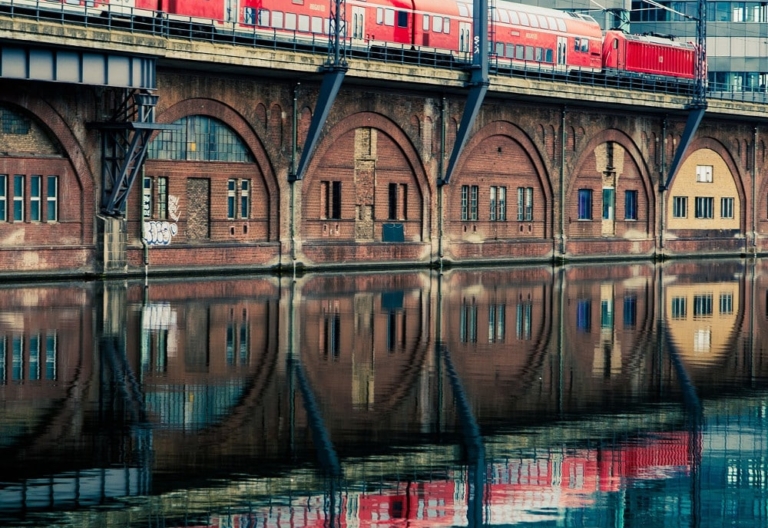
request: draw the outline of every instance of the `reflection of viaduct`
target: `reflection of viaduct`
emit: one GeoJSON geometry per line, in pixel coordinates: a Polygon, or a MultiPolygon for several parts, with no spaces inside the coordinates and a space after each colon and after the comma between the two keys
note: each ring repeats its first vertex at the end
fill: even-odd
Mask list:
{"type": "MultiPolygon", "coordinates": [[[[723,262],[698,266],[680,261],[655,267],[643,264],[624,267],[566,267],[554,273],[549,268],[403,273],[309,275],[293,285],[272,278],[212,281],[204,283],[152,283],[144,294],[141,285],[95,297],[82,292],[75,309],[52,302],[63,297],[57,287],[32,288],[58,336],[58,380],[15,384],[13,347],[4,348],[2,394],[7,404],[30,410],[42,399],[51,403],[45,412],[30,413],[29,434],[15,437],[4,448],[3,467],[10,469],[22,451],[38,459],[61,459],[56,472],[111,464],[109,447],[121,441],[137,456],[127,464],[148,463],[136,450],[141,440],[135,435],[126,440],[124,431],[151,431],[155,470],[186,471],[194,457],[200,477],[283,467],[286,459],[314,460],[312,420],[322,425],[333,448],[343,457],[364,448],[366,454],[413,442],[414,437],[457,439],[466,423],[460,413],[469,410],[484,435],[518,423],[536,423],[553,416],[578,422],[591,414],[631,410],[680,392],[676,373],[664,346],[666,336],[679,344],[688,328],[680,317],[680,300],[672,316],[672,298],[698,299],[697,313],[708,308],[700,293],[734,284],[733,308],[728,327],[713,324],[711,342],[730,352],[714,354],[706,362],[682,349],[678,355],[694,387],[702,396],[741,386],[733,380],[755,380],[766,375],[761,342],[765,316],[767,283],[760,273],[762,265],[723,262]],[[70,449],[91,434],[99,437],[104,455],[70,449]],[[90,339],[89,301],[105,299],[96,311],[103,334],[90,339]],[[438,341],[445,347],[460,385],[446,382],[446,366],[438,341]],[[307,385],[300,392],[288,358],[299,363],[307,385]],[[458,409],[456,389],[463,391],[467,409],[458,409]],[[318,406],[311,408],[305,398],[312,397],[318,406]],[[106,309],[117,301],[123,310],[106,309]],[[116,344],[110,354],[104,343],[116,344]]],[[[20,299],[6,296],[0,314],[0,330],[9,344],[15,335],[25,335],[25,367],[29,373],[30,337],[40,332],[20,299]]],[[[28,464],[18,477],[33,478],[40,469],[28,464]]],[[[172,485],[155,479],[153,491],[172,485]]],[[[718,296],[711,311],[721,310],[718,296]]]]}

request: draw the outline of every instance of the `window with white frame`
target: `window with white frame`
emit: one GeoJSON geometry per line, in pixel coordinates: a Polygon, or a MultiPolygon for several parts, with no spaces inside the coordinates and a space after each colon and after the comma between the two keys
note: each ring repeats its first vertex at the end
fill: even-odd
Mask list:
{"type": "Polygon", "coordinates": [[[30,178],[30,222],[40,222],[42,219],[41,199],[42,199],[42,175],[32,175],[30,178]]]}
{"type": "Polygon", "coordinates": [[[710,219],[714,218],[714,197],[695,197],[695,218],[700,219],[710,219]]]}
{"type": "Polygon", "coordinates": [[[683,196],[673,196],[673,209],[672,214],[673,218],[687,218],[687,197],[683,196]]]}
{"type": "Polygon", "coordinates": [[[25,206],[25,175],[18,175],[14,175],[13,190],[13,218],[14,222],[24,222],[25,206]]]}
{"type": "Polygon", "coordinates": [[[730,197],[721,197],[721,218],[728,218],[730,219],[734,217],[734,198],[730,197]]]}
{"type": "Polygon", "coordinates": [[[704,183],[712,183],[713,179],[713,166],[705,165],[697,165],[696,170],[696,181],[704,183]]]}
{"type": "Polygon", "coordinates": [[[46,218],[47,222],[59,222],[59,209],[58,205],[59,201],[58,194],[58,176],[52,175],[48,175],[46,183],[46,218]]]}

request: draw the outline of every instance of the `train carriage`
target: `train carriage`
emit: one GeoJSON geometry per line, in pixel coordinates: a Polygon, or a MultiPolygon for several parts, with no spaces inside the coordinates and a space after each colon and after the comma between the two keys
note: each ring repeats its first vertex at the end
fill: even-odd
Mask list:
{"type": "Polygon", "coordinates": [[[694,79],[695,74],[696,46],[690,43],[676,42],[670,38],[652,35],[640,35],[626,34],[620,31],[611,30],[606,32],[603,44],[603,65],[607,70],[626,71],[641,74],[688,79],[694,79]]]}

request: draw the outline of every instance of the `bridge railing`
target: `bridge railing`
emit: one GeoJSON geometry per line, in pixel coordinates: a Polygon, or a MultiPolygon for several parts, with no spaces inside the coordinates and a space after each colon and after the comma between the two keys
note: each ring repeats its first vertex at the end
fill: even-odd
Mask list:
{"type": "MultiPolygon", "coordinates": [[[[182,16],[106,3],[98,0],[0,0],[0,16],[21,17],[34,20],[146,34],[164,38],[177,38],[253,47],[326,54],[328,47],[328,36],[324,33],[311,33],[260,26],[256,20],[249,24],[182,16]]],[[[520,62],[493,55],[490,70],[494,75],[658,93],[669,95],[691,96],[694,85],[692,81],[606,71],[602,72],[580,69],[564,70],[562,66],[532,61],[520,62]]],[[[346,39],[346,53],[350,58],[463,71],[471,65],[471,55],[430,48],[359,40],[346,39]]],[[[768,95],[765,88],[736,90],[733,86],[709,83],[707,94],[708,98],[760,103],[768,103],[768,95]]]]}

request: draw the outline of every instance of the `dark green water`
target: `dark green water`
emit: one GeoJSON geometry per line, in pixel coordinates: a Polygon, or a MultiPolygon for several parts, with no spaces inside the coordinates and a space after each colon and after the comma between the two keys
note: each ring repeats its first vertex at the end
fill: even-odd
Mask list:
{"type": "Polygon", "coordinates": [[[260,277],[175,281],[11,285],[0,288],[0,526],[218,527],[424,527],[459,526],[580,527],[752,527],[768,525],[768,280],[762,261],[682,262],[649,264],[457,270],[440,273],[317,274],[296,278],[260,277]]]}

